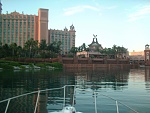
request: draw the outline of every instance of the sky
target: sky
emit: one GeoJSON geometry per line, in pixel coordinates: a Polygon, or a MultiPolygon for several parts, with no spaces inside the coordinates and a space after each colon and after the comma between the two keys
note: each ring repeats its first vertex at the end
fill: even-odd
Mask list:
{"type": "Polygon", "coordinates": [[[76,35],[75,46],[78,47],[84,43],[88,46],[92,42],[93,38],[93,34],[97,36],[98,41],[102,46],[104,48],[111,48],[115,43],[115,45],[127,48],[129,52],[136,51],[143,51],[146,44],[150,44],[150,0],[1,0],[3,9],[2,13],[6,14],[6,12],[10,13],[16,11],[20,13],[24,12],[24,14],[33,14],[38,15],[38,8],[44,8],[49,9],[49,20],[48,29],[54,29],[63,30],[66,26],[69,30],[72,23],[74,26],[76,31],[76,35]]]}

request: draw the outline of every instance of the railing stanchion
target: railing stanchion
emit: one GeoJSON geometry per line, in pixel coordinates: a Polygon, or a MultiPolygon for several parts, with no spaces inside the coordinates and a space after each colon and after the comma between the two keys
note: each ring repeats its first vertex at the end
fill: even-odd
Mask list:
{"type": "Polygon", "coordinates": [[[36,113],[37,107],[37,106],[39,99],[40,91],[38,91],[38,94],[35,107],[34,112],[35,113],[36,113]]]}
{"type": "Polygon", "coordinates": [[[118,104],[117,99],[116,101],[116,107],[117,113],[119,113],[118,104]]]}
{"type": "Polygon", "coordinates": [[[75,98],[74,100],[76,91],[76,86],[74,86],[74,89],[73,100],[72,106],[74,106],[74,104],[75,98]]]}
{"type": "Polygon", "coordinates": [[[98,93],[94,92],[95,104],[95,113],[97,113],[97,104],[96,97],[97,99],[97,94],[98,93]]]}
{"type": "Polygon", "coordinates": [[[65,107],[65,94],[66,86],[64,86],[64,98],[63,107],[65,107]]]}
{"type": "Polygon", "coordinates": [[[10,102],[10,98],[7,103],[6,110],[5,108],[5,113],[7,113],[8,107],[10,102]]]}

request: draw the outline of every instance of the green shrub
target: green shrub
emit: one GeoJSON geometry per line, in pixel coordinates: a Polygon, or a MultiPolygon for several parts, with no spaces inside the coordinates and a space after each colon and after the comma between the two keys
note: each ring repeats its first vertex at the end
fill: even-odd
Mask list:
{"type": "Polygon", "coordinates": [[[35,65],[39,67],[41,67],[45,68],[46,67],[45,63],[36,63],[35,65]]]}
{"type": "Polygon", "coordinates": [[[70,54],[68,56],[69,58],[73,58],[74,56],[70,54]]]}
{"type": "Polygon", "coordinates": [[[32,68],[33,68],[33,63],[29,63],[29,67],[32,68]]]}
{"type": "Polygon", "coordinates": [[[22,65],[18,66],[22,69],[25,69],[25,66],[22,65]]]}
{"type": "Polygon", "coordinates": [[[4,63],[8,61],[2,60],[0,60],[0,63],[4,63]]]}
{"type": "Polygon", "coordinates": [[[53,62],[55,63],[51,63],[50,66],[58,68],[62,68],[64,66],[62,64],[58,62],[53,62]]]}
{"type": "Polygon", "coordinates": [[[11,61],[9,64],[12,66],[19,66],[21,65],[17,62],[11,61]]]}
{"type": "Polygon", "coordinates": [[[29,65],[29,63],[25,62],[19,62],[20,65],[29,65]]]}
{"type": "Polygon", "coordinates": [[[7,69],[13,69],[13,66],[9,65],[10,64],[1,63],[0,66],[0,68],[7,69]]]}

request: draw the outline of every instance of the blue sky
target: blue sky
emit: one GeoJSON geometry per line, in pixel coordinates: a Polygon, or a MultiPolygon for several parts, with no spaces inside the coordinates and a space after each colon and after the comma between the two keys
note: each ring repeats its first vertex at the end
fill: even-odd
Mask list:
{"type": "Polygon", "coordinates": [[[6,13],[7,10],[9,13],[15,11],[22,13],[22,10],[26,14],[33,14],[38,15],[38,8],[45,8],[49,9],[49,29],[56,29],[63,30],[66,26],[69,30],[71,24],[73,24],[75,28],[76,32],[76,48],[84,43],[87,45],[91,43],[93,38],[93,34],[97,35],[98,42],[104,47],[111,47],[115,44],[118,46],[122,46],[126,48],[130,51],[143,51],[146,44],[150,44],[150,0],[1,0],[3,5],[3,9],[2,13],[6,13]]]}

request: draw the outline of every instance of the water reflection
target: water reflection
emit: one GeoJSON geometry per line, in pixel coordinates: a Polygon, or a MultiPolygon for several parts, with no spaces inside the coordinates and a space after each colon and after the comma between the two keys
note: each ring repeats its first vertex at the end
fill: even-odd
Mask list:
{"type": "MultiPolygon", "coordinates": [[[[25,93],[38,90],[41,89],[52,88],[61,87],[67,84],[73,85],[75,84],[83,86],[89,85],[90,87],[91,90],[95,90],[108,93],[108,92],[111,93],[111,96],[119,97],[120,99],[132,98],[134,97],[129,97],[128,93],[133,95],[137,92],[143,95],[148,96],[150,92],[145,92],[145,90],[150,91],[150,68],[146,67],[145,69],[124,69],[126,70],[115,69],[111,70],[103,69],[92,70],[84,68],[80,69],[75,69],[59,70],[55,71],[47,70],[39,70],[9,71],[1,71],[0,74],[0,100],[2,100],[8,98],[25,93]],[[121,97],[122,94],[124,94],[122,98],[121,97]],[[135,93],[133,94],[133,90],[135,93]]],[[[41,92],[37,112],[40,113],[46,113],[53,105],[53,109],[61,109],[63,101],[62,98],[64,97],[63,92],[63,90],[57,90],[55,91],[41,92]],[[55,106],[56,104],[57,108],[55,106]]],[[[26,96],[15,99],[11,101],[9,109],[8,108],[8,113],[11,113],[12,111],[16,113],[33,113],[35,104],[36,103],[37,93],[29,96],[26,96]]],[[[67,100],[66,104],[71,104],[73,101],[73,87],[71,87],[66,89],[66,96],[67,100]]],[[[6,103],[2,103],[4,104],[0,104],[0,113],[2,112],[3,113],[5,109],[6,105],[6,103]]],[[[75,101],[77,105],[82,103],[83,102],[79,103],[75,101]]],[[[144,103],[145,98],[143,97],[143,101],[142,102],[144,103]]],[[[147,108],[147,110],[150,110],[150,108],[147,108]]],[[[85,88],[89,88],[89,87],[85,87],[85,88]]]]}
{"type": "Polygon", "coordinates": [[[149,90],[150,92],[150,67],[146,67],[145,70],[145,84],[146,90],[149,90]]]}
{"type": "Polygon", "coordinates": [[[77,72],[75,73],[76,79],[76,84],[92,85],[95,87],[98,86],[96,87],[103,88],[111,88],[115,90],[118,90],[123,88],[120,86],[128,85],[128,82],[129,70],[110,70],[112,71],[108,70],[95,70],[93,71],[89,70],[85,70],[87,71],[82,71],[77,73],[77,72]]]}

